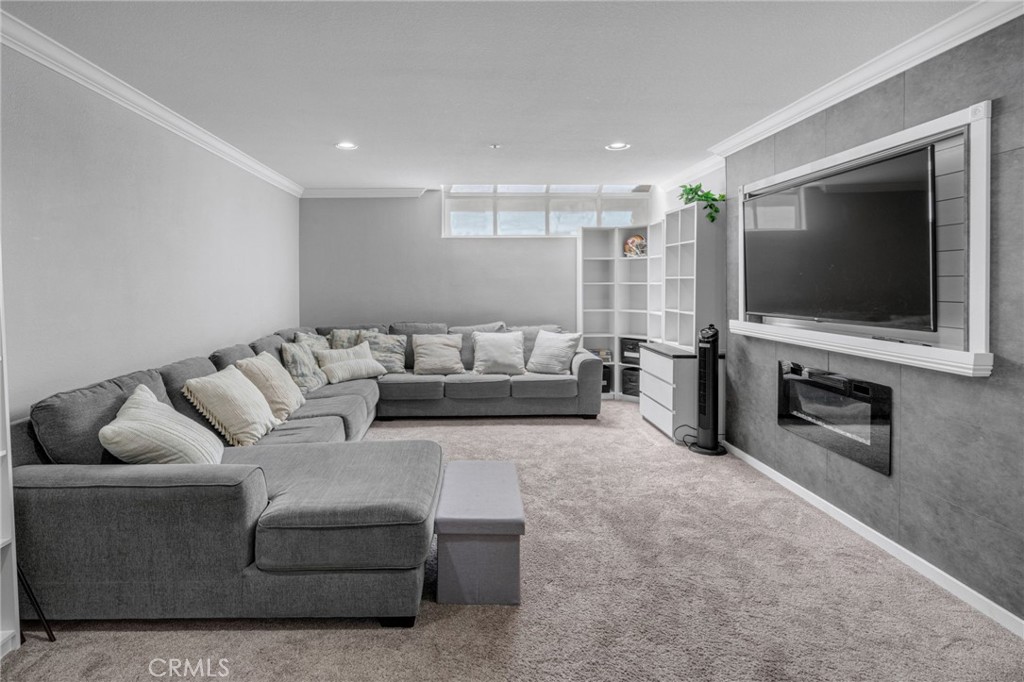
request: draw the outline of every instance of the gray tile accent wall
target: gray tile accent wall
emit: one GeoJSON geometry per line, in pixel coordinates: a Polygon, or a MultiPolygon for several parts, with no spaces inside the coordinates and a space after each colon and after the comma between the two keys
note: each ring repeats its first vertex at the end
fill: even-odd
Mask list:
{"type": "MultiPolygon", "coordinates": [[[[1024,215],[1024,20],[1020,17],[732,155],[727,159],[729,314],[735,320],[737,308],[739,186],[989,99],[994,100],[991,220],[991,348],[996,366],[990,378],[969,378],[740,336],[732,336],[727,361],[727,437],[729,441],[1019,616],[1024,617],[1024,215]],[[776,359],[791,359],[893,387],[893,474],[888,478],[791,435],[776,424],[776,359]]],[[[942,314],[962,314],[964,228],[961,166],[953,150],[940,149],[936,160],[942,174],[938,241],[942,314]]]]}

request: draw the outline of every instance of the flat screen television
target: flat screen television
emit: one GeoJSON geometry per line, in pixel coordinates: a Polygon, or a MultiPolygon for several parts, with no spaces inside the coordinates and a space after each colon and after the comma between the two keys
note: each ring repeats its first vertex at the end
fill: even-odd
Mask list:
{"type": "Polygon", "coordinates": [[[923,148],[802,180],[744,198],[744,261],[746,313],[756,315],[934,332],[936,322],[935,283],[933,146],[923,148]]]}

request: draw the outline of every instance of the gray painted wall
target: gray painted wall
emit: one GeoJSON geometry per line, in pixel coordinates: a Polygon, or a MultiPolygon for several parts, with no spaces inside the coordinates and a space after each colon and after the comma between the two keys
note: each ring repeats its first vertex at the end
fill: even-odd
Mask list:
{"type": "Polygon", "coordinates": [[[440,321],[452,324],[469,324],[501,320],[511,324],[556,323],[571,331],[576,325],[576,240],[568,238],[442,238],[442,203],[440,191],[428,191],[419,199],[302,199],[301,204],[301,325],[351,324],[400,321],[440,321]]]}
{"type": "Polygon", "coordinates": [[[1018,18],[728,157],[729,318],[737,317],[738,191],[739,186],[989,99],[993,100],[991,343],[996,365],[991,378],[969,378],[733,335],[728,356],[728,441],[1020,616],[1024,616],[1024,339],[1024,31],[1024,19],[1018,18]],[[893,474],[888,478],[825,450],[776,426],[776,360],[787,359],[891,386],[894,393],[893,474]]]}
{"type": "Polygon", "coordinates": [[[189,142],[5,47],[2,56],[2,229],[3,275],[8,354],[4,361],[8,373],[12,418],[25,417],[30,404],[55,392],[194,355],[204,355],[221,346],[249,340],[297,322],[299,305],[298,200],[189,142]]]}

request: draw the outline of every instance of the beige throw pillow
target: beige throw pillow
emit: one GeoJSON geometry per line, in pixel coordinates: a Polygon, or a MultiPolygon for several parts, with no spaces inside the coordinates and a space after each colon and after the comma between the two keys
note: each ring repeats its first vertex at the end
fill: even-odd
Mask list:
{"type": "Polygon", "coordinates": [[[465,371],[461,354],[463,339],[462,334],[435,334],[419,335],[412,335],[412,340],[414,355],[414,374],[421,375],[440,375],[459,374],[465,371]]]}
{"type": "Polygon", "coordinates": [[[114,420],[99,430],[99,439],[104,448],[123,462],[142,464],[217,464],[221,461],[224,448],[222,441],[211,431],[191,419],[180,414],[167,404],[160,402],[147,386],[140,383],[118,411],[114,420]]]}
{"type": "Polygon", "coordinates": [[[284,420],[294,411],[305,403],[305,398],[287,370],[273,355],[265,351],[255,357],[242,359],[235,363],[240,372],[257,387],[267,400],[273,414],[277,419],[284,420]]]}
{"type": "Polygon", "coordinates": [[[359,359],[344,360],[324,366],[323,370],[327,377],[331,384],[359,379],[377,378],[387,373],[386,369],[374,359],[359,358],[359,359]]]}
{"type": "Polygon", "coordinates": [[[211,375],[186,380],[183,390],[184,395],[230,444],[238,446],[252,445],[281,422],[274,416],[266,399],[257,387],[233,365],[211,375]]]}
{"type": "Polygon", "coordinates": [[[351,348],[341,349],[315,350],[314,354],[320,367],[323,368],[335,363],[352,360],[367,359],[374,359],[368,342],[364,342],[351,348]]]}
{"type": "Polygon", "coordinates": [[[524,337],[522,331],[499,333],[489,333],[473,331],[474,353],[474,372],[481,374],[500,374],[519,375],[525,373],[524,350],[524,337]]]}
{"type": "Polygon", "coordinates": [[[560,374],[564,375],[570,373],[572,361],[580,344],[582,333],[556,333],[540,330],[535,340],[535,344],[526,367],[529,372],[549,374],[560,374]]]}

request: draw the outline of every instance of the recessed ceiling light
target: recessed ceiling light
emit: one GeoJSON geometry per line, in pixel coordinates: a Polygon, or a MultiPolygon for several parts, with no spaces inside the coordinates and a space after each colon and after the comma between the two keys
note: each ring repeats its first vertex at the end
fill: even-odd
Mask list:
{"type": "Polygon", "coordinates": [[[623,142],[616,142],[605,146],[605,150],[616,151],[620,151],[624,150],[629,149],[631,145],[623,142]]]}
{"type": "Polygon", "coordinates": [[[343,141],[336,144],[335,147],[340,150],[347,151],[358,149],[358,145],[352,142],[343,141]]]}
{"type": "Polygon", "coordinates": [[[500,149],[502,145],[500,144],[494,143],[496,144],[490,144],[489,147],[490,148],[495,150],[500,149]]]}

